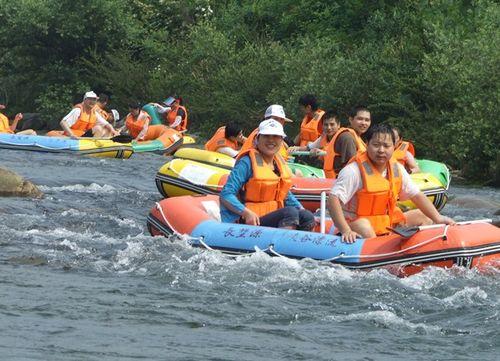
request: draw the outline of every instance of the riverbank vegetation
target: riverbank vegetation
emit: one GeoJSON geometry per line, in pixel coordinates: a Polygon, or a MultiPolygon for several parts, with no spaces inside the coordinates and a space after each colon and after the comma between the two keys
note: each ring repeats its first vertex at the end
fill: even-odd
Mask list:
{"type": "MultiPolygon", "coordinates": [[[[269,103],[282,103],[291,118],[299,120],[297,98],[304,93],[316,94],[324,108],[335,108],[344,115],[353,105],[364,104],[370,106],[374,122],[389,122],[401,128],[405,138],[415,141],[418,156],[438,160],[460,169],[467,178],[485,181],[498,176],[500,165],[498,146],[500,139],[499,121],[500,25],[500,5],[494,0],[377,1],[343,0],[330,1],[314,0],[24,0],[12,1],[0,0],[0,39],[2,51],[0,58],[0,96],[8,101],[10,111],[39,111],[46,120],[57,121],[68,109],[74,96],[88,89],[112,94],[112,106],[125,113],[129,100],[158,101],[173,93],[183,96],[189,110],[192,128],[205,135],[227,120],[240,121],[248,130],[255,127],[269,103]]],[[[296,133],[298,121],[287,132],[296,133]]]]}

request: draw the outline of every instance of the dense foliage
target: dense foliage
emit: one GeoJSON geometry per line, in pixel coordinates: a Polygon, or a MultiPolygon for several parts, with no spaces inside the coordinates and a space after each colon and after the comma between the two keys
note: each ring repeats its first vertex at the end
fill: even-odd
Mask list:
{"type": "MultiPolygon", "coordinates": [[[[374,121],[392,123],[402,128],[405,137],[415,142],[419,156],[444,161],[453,167],[462,169],[468,178],[488,180],[500,171],[499,132],[500,5],[494,0],[411,0],[407,1],[315,0],[22,0],[13,1],[0,0],[0,40],[3,51],[0,55],[0,96],[9,103],[9,111],[38,111],[47,119],[59,119],[68,109],[75,93],[80,94],[86,89],[111,93],[114,107],[124,112],[129,100],[154,101],[174,93],[183,96],[189,109],[192,127],[205,134],[229,119],[239,121],[248,129],[255,127],[268,103],[282,103],[292,118],[299,119],[297,98],[305,92],[316,94],[324,108],[335,108],[343,114],[355,104],[366,104],[371,108],[374,121]]],[[[296,123],[288,132],[295,133],[298,127],[296,123]]]]}

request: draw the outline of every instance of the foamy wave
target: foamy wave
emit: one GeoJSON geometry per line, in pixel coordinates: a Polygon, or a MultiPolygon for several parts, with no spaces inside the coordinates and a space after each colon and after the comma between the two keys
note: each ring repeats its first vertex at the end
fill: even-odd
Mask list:
{"type": "Polygon", "coordinates": [[[102,186],[96,183],[91,183],[90,185],[76,184],[57,187],[39,186],[40,189],[45,192],[61,192],[66,191],[80,193],[102,193],[107,194],[116,192],[117,190],[116,188],[110,185],[106,184],[102,185],[102,186]]]}
{"type": "Polygon", "coordinates": [[[70,241],[66,239],[59,244],[68,248],[72,251],[77,255],[88,255],[92,253],[88,250],[84,248],[79,247],[75,242],[70,241]]]}
{"type": "Polygon", "coordinates": [[[368,321],[376,323],[378,325],[392,329],[405,329],[413,332],[431,334],[436,333],[440,333],[443,331],[441,327],[433,325],[429,325],[422,323],[413,323],[398,316],[394,313],[388,310],[379,310],[377,311],[372,311],[364,313],[360,313],[345,315],[341,315],[329,316],[328,318],[334,321],[340,322],[355,321],[368,321]]]}
{"type": "Polygon", "coordinates": [[[139,242],[127,242],[127,246],[124,250],[119,250],[116,255],[114,265],[115,269],[119,269],[122,272],[131,272],[135,270],[134,262],[133,261],[137,259],[142,258],[144,251],[144,247],[143,243],[139,242]]]}
{"type": "Polygon", "coordinates": [[[61,215],[65,217],[72,216],[77,216],[79,217],[91,215],[92,218],[97,218],[110,220],[116,223],[120,226],[125,227],[137,228],[142,230],[143,226],[132,219],[122,218],[116,216],[104,214],[100,214],[90,213],[74,209],[71,208],[62,212],[61,215]]]}
{"type": "Polygon", "coordinates": [[[272,257],[265,252],[259,251],[246,255],[240,255],[232,257],[217,251],[197,250],[185,260],[178,257],[173,260],[177,263],[195,265],[190,267],[202,274],[213,272],[217,272],[223,269],[232,273],[262,274],[261,283],[270,284],[291,282],[295,283],[298,282],[304,284],[314,284],[318,286],[337,284],[341,282],[349,282],[358,277],[358,273],[341,266],[335,266],[323,264],[309,259],[299,260],[282,257],[272,257]]]}
{"type": "Polygon", "coordinates": [[[465,287],[465,288],[446,298],[442,299],[442,302],[448,305],[453,306],[473,305],[477,304],[477,300],[483,300],[487,299],[488,295],[485,291],[478,287],[465,287]]]}
{"type": "Polygon", "coordinates": [[[449,282],[451,275],[449,270],[443,268],[435,267],[430,267],[415,275],[408,277],[400,279],[400,283],[409,288],[416,290],[423,291],[428,290],[440,285],[444,282],[449,282]]]}

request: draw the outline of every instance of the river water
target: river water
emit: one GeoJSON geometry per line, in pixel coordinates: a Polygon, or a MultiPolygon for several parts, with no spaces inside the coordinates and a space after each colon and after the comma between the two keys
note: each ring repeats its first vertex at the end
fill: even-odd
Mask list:
{"type": "MultiPolygon", "coordinates": [[[[149,210],[160,197],[154,183],[154,174],[166,160],[162,156],[139,154],[128,160],[98,159],[73,156],[0,150],[0,165],[15,171],[39,185],[46,195],[44,199],[0,198],[0,360],[389,360],[499,360],[500,345],[500,273],[480,274],[473,270],[455,269],[430,269],[409,278],[399,278],[383,270],[362,272],[324,266],[310,260],[299,261],[275,258],[262,254],[231,260],[222,255],[188,247],[179,241],[150,237],[146,229],[146,218],[149,210]]],[[[451,187],[452,197],[473,197],[485,202],[470,207],[448,204],[442,212],[459,220],[495,217],[489,204],[500,204],[500,191],[492,189],[451,187]]]]}

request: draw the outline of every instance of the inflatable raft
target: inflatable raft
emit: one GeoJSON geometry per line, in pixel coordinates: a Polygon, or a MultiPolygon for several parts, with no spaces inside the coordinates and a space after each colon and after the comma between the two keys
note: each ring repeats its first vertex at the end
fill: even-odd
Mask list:
{"type": "Polygon", "coordinates": [[[449,170],[447,166],[443,163],[438,162],[430,160],[422,159],[415,159],[422,173],[428,173],[433,175],[443,186],[448,191],[451,180],[451,175],[449,170]]]}
{"type": "MultiPolygon", "coordinates": [[[[218,194],[226,182],[230,169],[180,158],[175,158],[161,167],[155,178],[156,185],[160,193],[165,197],[173,197],[185,195],[195,195],[218,194]]],[[[292,177],[293,186],[291,190],[298,200],[302,203],[304,207],[313,211],[319,207],[320,198],[322,192],[330,190],[334,183],[333,179],[318,178],[292,177]]]]}
{"type": "Polygon", "coordinates": [[[153,125],[158,125],[163,124],[161,115],[153,104],[150,103],[143,105],[142,110],[143,110],[150,116],[151,120],[150,124],[153,125]]]}
{"type": "MultiPolygon", "coordinates": [[[[232,169],[235,163],[235,159],[225,154],[205,150],[196,148],[181,148],[173,155],[176,158],[186,159],[227,169],[232,169]]],[[[323,170],[307,165],[295,163],[287,163],[295,175],[300,171],[299,175],[303,177],[324,178],[325,175],[323,170]]]]}
{"type": "Polygon", "coordinates": [[[21,135],[0,133],[0,148],[8,149],[21,150],[56,153],[67,153],[87,155],[95,157],[103,157],[127,159],[133,154],[134,150],[130,143],[123,144],[104,139],[91,139],[93,138],[75,140],[67,137],[63,138],[44,136],[21,135]]]}
{"type": "MultiPolygon", "coordinates": [[[[155,180],[159,192],[165,197],[172,197],[186,195],[195,195],[218,194],[226,182],[234,161],[229,157],[229,161],[218,153],[210,152],[214,155],[207,164],[182,158],[175,158],[162,166],[156,175],[155,180]],[[215,162],[217,166],[212,165],[215,162]]],[[[328,192],[336,180],[323,178],[301,177],[292,177],[293,186],[291,191],[306,208],[313,211],[319,208],[321,193],[325,191],[328,192]]],[[[442,209],[447,201],[447,193],[439,181],[429,174],[419,173],[411,176],[421,190],[433,203],[438,210],[442,209]]],[[[415,207],[410,200],[399,204],[404,211],[415,207]]],[[[173,156],[181,155],[184,149],[180,149],[173,156]]]]}
{"type": "Polygon", "coordinates": [[[163,135],[155,140],[132,142],[133,150],[137,153],[152,152],[161,154],[170,155],[183,145],[183,138],[182,134],[174,129],[168,128],[163,135]]]}
{"type": "Polygon", "coordinates": [[[340,264],[351,269],[370,269],[384,267],[397,274],[403,276],[414,274],[429,266],[449,268],[455,266],[484,270],[493,267],[500,268],[500,228],[481,221],[452,226],[436,225],[408,236],[393,234],[367,239],[360,239],[352,244],[341,243],[341,237],[335,234],[335,227],[330,223],[325,233],[319,233],[227,223],[221,223],[219,219],[219,205],[217,196],[204,196],[200,197],[184,196],[161,200],[151,211],[147,220],[148,231],[154,236],[168,236],[173,234],[183,236],[193,246],[235,255],[254,253],[259,250],[274,256],[281,256],[297,259],[308,258],[333,264],[340,264]]]}

